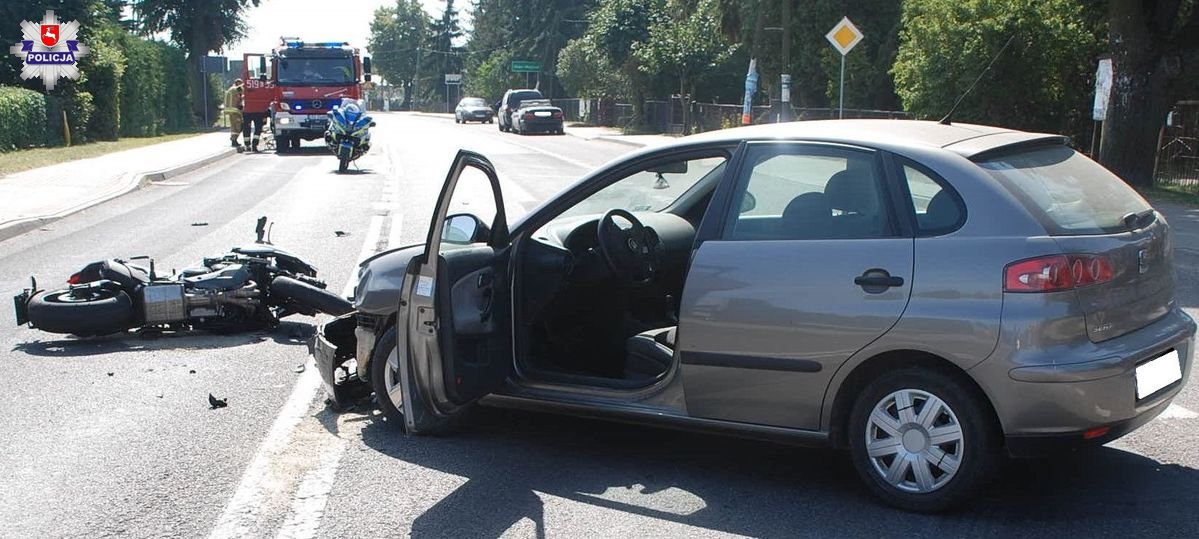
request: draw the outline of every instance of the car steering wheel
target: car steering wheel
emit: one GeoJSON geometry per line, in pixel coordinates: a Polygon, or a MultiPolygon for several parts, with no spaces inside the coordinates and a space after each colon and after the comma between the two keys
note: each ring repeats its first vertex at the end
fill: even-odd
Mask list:
{"type": "Polygon", "coordinates": [[[597,232],[599,249],[610,270],[621,280],[637,285],[647,284],[652,280],[657,268],[657,249],[660,241],[653,229],[646,227],[631,213],[622,209],[611,209],[597,222],[597,232]],[[614,217],[619,217],[631,224],[630,228],[622,229],[616,223],[614,217]]]}

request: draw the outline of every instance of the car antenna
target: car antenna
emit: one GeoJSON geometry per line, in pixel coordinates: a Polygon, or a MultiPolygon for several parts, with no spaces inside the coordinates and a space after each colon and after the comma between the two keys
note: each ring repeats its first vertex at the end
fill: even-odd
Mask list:
{"type": "Polygon", "coordinates": [[[991,60],[984,70],[980,73],[967,90],[958,97],[948,112],[939,122],[941,125],[951,125],[950,119],[963,99],[967,96],[990,70],[993,65],[1004,52],[1015,38],[1015,34],[1013,34],[991,60]]]}

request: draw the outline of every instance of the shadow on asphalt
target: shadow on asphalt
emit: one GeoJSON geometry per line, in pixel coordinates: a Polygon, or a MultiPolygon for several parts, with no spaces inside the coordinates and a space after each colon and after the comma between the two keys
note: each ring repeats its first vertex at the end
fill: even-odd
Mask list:
{"type": "Polygon", "coordinates": [[[250,345],[270,340],[282,345],[306,345],[309,338],[315,331],[315,325],[301,322],[284,321],[274,328],[263,330],[229,334],[219,334],[200,331],[129,332],[99,337],[85,338],[68,337],[49,340],[39,340],[16,344],[13,349],[33,356],[48,357],[83,357],[122,352],[153,352],[163,350],[199,350],[229,348],[250,345]]]}
{"type": "MultiPolygon", "coordinates": [[[[498,537],[525,517],[535,523],[537,535],[578,533],[578,529],[547,530],[541,493],[586,504],[717,531],[759,537],[804,536],[1016,536],[1060,534],[1064,536],[1194,536],[1199,527],[1199,470],[1157,461],[1107,446],[1051,459],[1009,462],[1000,479],[969,506],[945,515],[918,515],[895,510],[877,503],[861,486],[847,455],[838,451],[795,448],[776,444],[529,413],[479,409],[460,433],[445,438],[406,436],[376,414],[364,416],[363,443],[393,458],[466,478],[466,482],[413,521],[412,537],[454,536],[459,531],[477,537],[498,537]]],[[[412,478],[379,476],[380,483],[402,485],[412,478]]]]}
{"type": "Polygon", "coordinates": [[[302,146],[296,149],[292,149],[281,152],[276,150],[276,155],[283,157],[303,156],[324,155],[332,155],[328,148],[324,146],[310,145],[302,146]]]}

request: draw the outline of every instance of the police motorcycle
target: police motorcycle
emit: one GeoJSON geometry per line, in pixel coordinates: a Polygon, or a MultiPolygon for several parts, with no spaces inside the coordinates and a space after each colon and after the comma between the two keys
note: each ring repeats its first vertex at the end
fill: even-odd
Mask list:
{"type": "Polygon", "coordinates": [[[324,137],[328,147],[337,157],[339,161],[338,172],[343,174],[348,169],[349,163],[356,160],[368,151],[370,147],[370,128],[376,125],[372,118],[364,112],[362,102],[348,98],[343,98],[340,103],[327,113],[328,119],[328,127],[324,137]]]}
{"type": "Polygon", "coordinates": [[[348,301],[325,289],[325,283],[316,278],[316,269],[296,256],[276,247],[270,242],[266,217],[261,217],[256,226],[257,238],[254,244],[233,248],[228,255],[204,259],[201,267],[185,269],[171,276],[157,274],[153,260],[143,256],[124,260],[115,258],[91,263],[70,277],[67,288],[50,291],[40,290],[35,279],[31,278],[31,287],[14,297],[17,323],[52,333],[94,336],[123,332],[131,329],[168,330],[196,329],[218,333],[254,330],[272,327],[282,318],[294,314],[315,315],[318,311],[340,316],[353,309],[348,301]],[[147,260],[148,266],[133,262],[147,260]]]}

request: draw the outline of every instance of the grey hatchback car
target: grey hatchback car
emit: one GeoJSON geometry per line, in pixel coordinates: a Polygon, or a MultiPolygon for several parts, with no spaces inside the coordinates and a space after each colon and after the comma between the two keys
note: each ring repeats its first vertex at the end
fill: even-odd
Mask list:
{"type": "Polygon", "coordinates": [[[885,502],[908,510],[937,511],[961,503],[986,483],[1006,455],[1029,456],[1116,439],[1151,420],[1169,405],[1191,371],[1195,324],[1176,302],[1168,222],[1120,179],[1068,146],[1063,137],[972,125],[906,121],[812,121],[724,130],[641,151],[604,166],[510,225],[495,168],[483,156],[462,150],[445,181],[425,244],[385,252],[361,263],[354,313],[323,324],[312,345],[327,389],[340,404],[373,389],[386,418],[412,433],[441,432],[473,404],[537,410],[847,449],[866,486],[885,502]]]}

